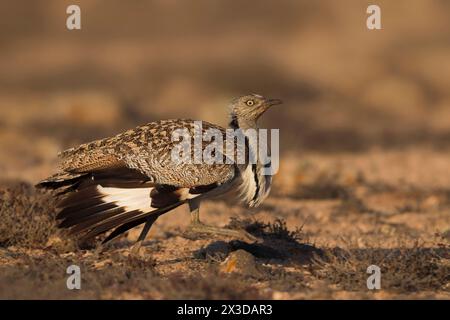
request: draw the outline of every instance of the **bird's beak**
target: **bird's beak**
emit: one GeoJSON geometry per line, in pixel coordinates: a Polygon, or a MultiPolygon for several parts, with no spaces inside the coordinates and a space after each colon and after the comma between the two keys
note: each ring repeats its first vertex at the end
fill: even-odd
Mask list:
{"type": "Polygon", "coordinates": [[[278,99],[270,99],[268,100],[267,101],[267,102],[269,105],[270,106],[278,105],[283,103],[282,100],[278,99]]]}

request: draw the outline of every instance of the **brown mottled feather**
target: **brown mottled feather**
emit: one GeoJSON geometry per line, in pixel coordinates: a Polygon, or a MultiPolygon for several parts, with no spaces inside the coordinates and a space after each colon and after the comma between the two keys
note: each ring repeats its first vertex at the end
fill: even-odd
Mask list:
{"type": "MultiPolygon", "coordinates": [[[[113,137],[95,141],[64,151],[60,155],[62,161],[61,166],[62,170],[68,172],[79,173],[108,168],[115,168],[123,165],[137,170],[146,175],[151,181],[156,183],[184,187],[191,187],[205,185],[209,185],[213,183],[224,183],[232,179],[235,174],[234,166],[225,164],[177,164],[171,161],[171,151],[177,142],[172,142],[172,132],[177,129],[188,129],[191,135],[194,136],[194,120],[175,119],[177,120],[164,120],[150,123],[125,132],[113,137]]],[[[210,128],[219,130],[225,136],[225,128],[202,121],[202,127],[203,133],[210,128]]],[[[208,143],[203,142],[203,147],[208,143]]]]}

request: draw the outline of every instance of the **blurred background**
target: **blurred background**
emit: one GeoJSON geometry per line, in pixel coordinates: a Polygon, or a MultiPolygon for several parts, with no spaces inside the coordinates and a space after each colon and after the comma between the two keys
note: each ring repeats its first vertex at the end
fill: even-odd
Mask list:
{"type": "MultiPolygon", "coordinates": [[[[427,160],[444,173],[449,159],[438,155],[450,146],[450,1],[444,0],[375,1],[381,7],[383,31],[366,29],[366,8],[374,1],[270,1],[266,0],[248,1],[203,0],[184,2],[165,0],[127,2],[116,0],[100,1],[26,1],[1,1],[0,59],[0,177],[35,182],[54,171],[57,151],[158,119],[178,117],[198,118],[226,126],[227,104],[232,98],[242,94],[255,93],[283,99],[285,104],[267,113],[262,121],[264,127],[280,129],[282,161],[280,169],[291,177],[291,168],[301,166],[302,155],[314,154],[335,164],[339,159],[333,155],[351,155],[352,169],[361,164],[356,155],[369,155],[368,160],[382,158],[379,166],[396,171],[386,173],[384,178],[410,179],[410,161],[417,167],[427,160]],[[66,7],[74,3],[81,7],[82,30],[66,30],[66,7]]],[[[428,170],[419,178],[443,185],[450,181],[439,174],[431,178],[428,170]]],[[[358,168],[370,176],[374,165],[370,161],[358,168]]]]}
{"type": "Polygon", "coordinates": [[[249,299],[412,298],[449,298],[450,198],[450,0],[319,0],[266,0],[244,1],[210,0],[181,1],[169,0],[33,0],[1,0],[0,11],[0,297],[63,298],[194,298],[249,299]],[[183,117],[227,125],[227,105],[234,97],[250,93],[281,99],[286,103],[267,112],[261,120],[261,127],[280,129],[280,169],[269,197],[260,207],[251,210],[237,204],[215,201],[202,203],[202,221],[211,225],[236,227],[257,226],[266,247],[242,246],[254,263],[230,276],[219,267],[238,249],[231,239],[189,238],[183,234],[189,222],[187,207],[180,207],[157,220],[145,246],[150,259],[144,264],[127,260],[129,246],[141,232],[136,228],[105,250],[78,250],[71,238],[56,230],[54,218],[56,208],[51,194],[35,190],[32,185],[56,171],[59,151],[156,120],[183,117]],[[65,267],[73,263],[83,266],[83,288],[78,294],[66,289],[65,267]],[[382,290],[377,293],[367,291],[367,266],[376,263],[383,271],[382,290]],[[66,8],[74,3],[81,7],[81,30],[66,30],[66,8]],[[382,30],[367,30],[368,5],[380,5],[382,30]],[[255,271],[258,267],[264,271],[261,277],[255,271]],[[312,257],[326,259],[318,263],[312,257]]]}

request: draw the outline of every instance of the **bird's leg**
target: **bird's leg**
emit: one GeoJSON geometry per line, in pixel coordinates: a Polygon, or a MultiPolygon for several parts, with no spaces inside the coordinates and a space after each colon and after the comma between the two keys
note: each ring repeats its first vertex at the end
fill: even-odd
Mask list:
{"type": "Polygon", "coordinates": [[[191,226],[201,224],[199,216],[199,202],[195,201],[190,201],[189,204],[190,213],[191,217],[191,226]]]}
{"type": "Polygon", "coordinates": [[[199,218],[199,201],[189,201],[189,206],[191,217],[191,222],[189,228],[190,231],[197,233],[203,233],[216,235],[223,236],[227,236],[232,237],[251,242],[257,242],[261,240],[252,235],[244,230],[237,230],[206,225],[201,222],[199,218]]]}
{"type": "Polygon", "coordinates": [[[131,251],[130,253],[134,256],[138,256],[140,255],[140,251],[142,244],[146,237],[150,229],[153,224],[157,219],[160,216],[156,214],[149,216],[140,234],[136,243],[132,246],[131,251]]]}

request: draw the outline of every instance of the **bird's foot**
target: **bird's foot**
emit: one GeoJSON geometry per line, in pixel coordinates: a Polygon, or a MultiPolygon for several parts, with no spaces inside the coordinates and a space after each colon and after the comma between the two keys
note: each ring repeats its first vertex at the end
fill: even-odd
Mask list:
{"type": "Polygon", "coordinates": [[[262,242],[262,240],[252,235],[244,230],[238,230],[218,227],[212,226],[207,225],[200,222],[193,222],[189,225],[188,229],[190,232],[208,234],[222,236],[226,236],[249,242],[262,242]]]}
{"type": "Polygon", "coordinates": [[[157,262],[150,253],[146,252],[146,247],[142,245],[143,239],[142,241],[138,241],[131,247],[130,252],[128,256],[128,262],[129,262],[131,266],[139,267],[140,268],[144,267],[145,268],[149,268],[153,269],[157,264],[157,262]]]}
{"type": "Polygon", "coordinates": [[[130,256],[133,258],[145,258],[145,248],[142,247],[143,240],[140,241],[138,241],[131,247],[130,252],[130,256]]]}

